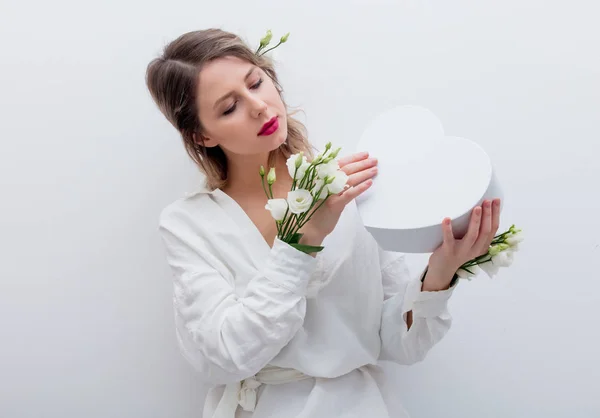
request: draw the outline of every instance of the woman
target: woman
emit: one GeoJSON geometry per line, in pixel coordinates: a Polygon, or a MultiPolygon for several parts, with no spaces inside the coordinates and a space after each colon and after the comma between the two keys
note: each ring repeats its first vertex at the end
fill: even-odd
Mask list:
{"type": "Polygon", "coordinates": [[[474,209],[467,234],[461,239],[454,238],[448,218],[443,221],[444,242],[431,256],[425,273],[410,279],[403,256],[382,251],[360,222],[353,199],[369,188],[377,171],[377,160],[361,152],[340,159],[340,166],[349,176],[349,189],[331,198],[302,229],[304,244],[326,247],[318,254],[306,254],[277,239],[275,223],[265,207],[266,199],[258,173],[260,165],[276,168],[275,197],[285,197],[292,183],[285,164],[287,157],[301,151],[312,154],[301,124],[289,116],[272,63],[264,56],[258,56],[235,35],[215,29],[187,33],[167,45],[161,57],[152,61],[147,68],[147,85],[156,104],[181,135],[188,153],[206,176],[206,187],[169,205],[160,216],[160,230],[174,275],[174,304],[177,340],[183,354],[211,388],[205,403],[204,417],[302,417],[319,418],[342,417],[406,417],[397,388],[398,369],[393,365],[418,363],[447,332],[452,322],[446,304],[456,285],[450,283],[460,264],[486,252],[499,224],[499,201],[487,201],[474,209]]]}

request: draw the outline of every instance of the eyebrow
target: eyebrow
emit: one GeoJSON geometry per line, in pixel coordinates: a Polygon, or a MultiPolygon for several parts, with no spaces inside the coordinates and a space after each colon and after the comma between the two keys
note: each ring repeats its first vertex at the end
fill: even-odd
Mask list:
{"type": "MultiPolygon", "coordinates": [[[[229,92],[218,99],[215,103],[213,107],[215,110],[219,103],[231,96],[235,92],[229,92]]],[[[254,71],[254,70],[258,68],[256,66],[252,66],[245,76],[244,79],[245,82],[248,78],[254,71]]]]}

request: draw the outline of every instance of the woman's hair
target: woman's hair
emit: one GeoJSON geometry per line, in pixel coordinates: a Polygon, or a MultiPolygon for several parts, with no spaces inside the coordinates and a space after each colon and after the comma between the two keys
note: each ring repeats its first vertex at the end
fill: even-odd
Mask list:
{"type": "MultiPolygon", "coordinates": [[[[203,128],[199,118],[196,96],[203,93],[198,90],[198,75],[204,64],[221,57],[232,56],[242,59],[259,67],[271,78],[281,97],[283,90],[278,81],[272,61],[264,55],[260,56],[251,50],[237,35],[218,29],[207,29],[184,34],[167,45],[161,56],[152,60],[147,67],[146,76],[146,84],[154,101],[160,110],[181,135],[188,154],[206,176],[208,186],[211,190],[225,186],[227,179],[227,159],[220,146],[206,147],[194,141],[194,134],[202,134],[203,128]]],[[[287,119],[287,140],[276,150],[271,152],[269,156],[270,165],[277,151],[281,152],[286,158],[295,153],[302,151],[308,156],[312,156],[312,149],[307,139],[305,128],[302,123],[292,117],[288,110],[287,119]]]]}

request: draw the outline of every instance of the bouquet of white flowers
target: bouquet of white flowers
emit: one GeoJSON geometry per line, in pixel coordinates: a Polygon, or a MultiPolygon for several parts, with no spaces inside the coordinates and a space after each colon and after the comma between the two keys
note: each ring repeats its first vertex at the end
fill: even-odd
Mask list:
{"type": "Polygon", "coordinates": [[[507,231],[495,236],[491,243],[487,253],[473,259],[462,265],[456,273],[455,279],[461,278],[469,280],[483,270],[492,279],[498,272],[500,267],[507,267],[512,264],[515,252],[519,250],[519,243],[523,241],[524,237],[521,229],[517,229],[513,224],[507,231]]]}
{"type": "Polygon", "coordinates": [[[263,187],[268,199],[265,208],[270,211],[277,224],[277,238],[303,252],[308,253],[321,251],[324,247],[299,244],[302,235],[299,231],[311,218],[314,213],[326,202],[329,196],[340,193],[345,189],[348,179],[346,173],[340,169],[337,158],[341,148],[332,149],[332,143],[327,143],[325,151],[319,154],[310,163],[302,152],[291,156],[287,160],[288,171],[293,181],[291,189],[288,193],[287,198],[274,198],[271,187],[276,180],[275,170],[273,166],[266,175],[264,167],[260,166],[260,174],[263,187]]]}

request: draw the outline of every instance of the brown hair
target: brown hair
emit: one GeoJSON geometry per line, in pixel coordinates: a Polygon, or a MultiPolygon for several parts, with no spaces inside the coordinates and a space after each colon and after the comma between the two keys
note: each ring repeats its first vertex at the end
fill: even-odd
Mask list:
{"type": "MultiPolygon", "coordinates": [[[[202,133],[202,126],[198,114],[196,95],[201,93],[197,91],[198,75],[204,64],[212,60],[227,56],[238,57],[259,67],[272,79],[281,97],[283,90],[277,78],[272,60],[264,55],[260,56],[254,53],[237,35],[218,29],[207,29],[184,34],[167,45],[161,56],[152,60],[147,67],[146,76],[146,84],[153,99],[162,113],[180,133],[188,154],[206,176],[207,185],[211,190],[225,186],[227,179],[227,161],[223,150],[218,146],[208,148],[194,142],[194,134],[202,133]]],[[[269,154],[269,164],[273,161],[276,152],[281,152],[286,158],[295,153],[302,151],[312,157],[312,149],[307,139],[305,127],[302,123],[292,117],[288,110],[287,119],[287,140],[276,150],[269,154]]]]}

